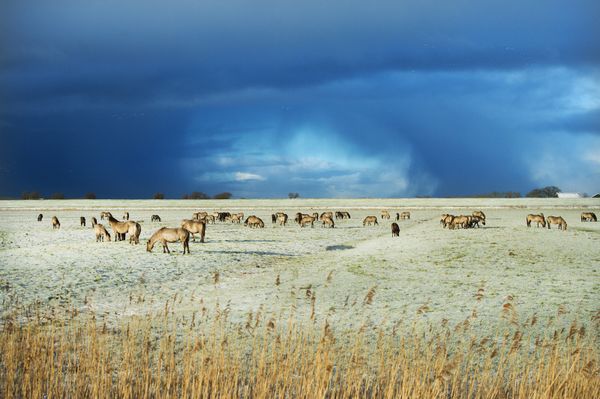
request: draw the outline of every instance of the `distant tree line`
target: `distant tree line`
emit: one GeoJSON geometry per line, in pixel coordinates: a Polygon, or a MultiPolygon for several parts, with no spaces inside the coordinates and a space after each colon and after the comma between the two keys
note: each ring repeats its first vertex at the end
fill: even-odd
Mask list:
{"type": "MultiPolygon", "coordinates": [[[[26,200],[38,200],[43,198],[38,191],[33,191],[29,192],[23,192],[21,195],[21,199],[26,200]]],[[[55,200],[59,200],[66,199],[66,196],[61,192],[56,192],[51,194],[49,198],[55,200]]],[[[84,195],[83,199],[97,199],[96,194],[92,192],[89,192],[84,195]]]]}
{"type": "MultiPolygon", "coordinates": [[[[554,198],[558,197],[558,193],[561,192],[560,188],[553,186],[548,186],[541,188],[536,188],[527,193],[525,197],[532,198],[554,198]]],[[[480,198],[521,198],[521,192],[506,191],[508,192],[499,192],[495,191],[489,193],[473,195],[467,197],[480,198]]]]}
{"type": "MultiPolygon", "coordinates": [[[[210,196],[203,192],[199,192],[195,191],[190,194],[183,194],[182,199],[200,200],[207,199],[211,199],[211,198],[210,196]]],[[[215,199],[230,199],[233,195],[229,192],[223,192],[221,193],[215,194],[212,198],[215,199]]]]}
{"type": "Polygon", "coordinates": [[[480,198],[521,198],[521,193],[519,192],[514,192],[510,191],[504,192],[499,192],[496,191],[488,193],[475,195],[471,197],[480,198]]]}
{"type": "Polygon", "coordinates": [[[526,196],[526,197],[537,198],[554,198],[558,197],[558,193],[561,192],[560,188],[559,188],[555,186],[546,186],[548,187],[541,188],[537,188],[530,191],[526,196]]]}

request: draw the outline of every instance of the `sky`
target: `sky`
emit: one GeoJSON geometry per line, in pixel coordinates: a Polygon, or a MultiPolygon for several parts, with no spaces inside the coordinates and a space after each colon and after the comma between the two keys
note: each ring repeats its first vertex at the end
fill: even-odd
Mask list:
{"type": "Polygon", "coordinates": [[[302,197],[391,197],[475,195],[495,191],[517,191],[523,194],[536,187],[555,185],[566,191],[600,193],[600,3],[596,1],[462,1],[398,0],[388,1],[188,0],[172,1],[56,0],[52,1],[4,0],[0,3],[0,196],[17,196],[26,191],[38,191],[47,196],[57,191],[76,198],[92,191],[100,198],[148,198],[158,191],[174,199],[194,190],[208,193],[231,192],[237,198],[278,198],[295,191],[302,197]]]}

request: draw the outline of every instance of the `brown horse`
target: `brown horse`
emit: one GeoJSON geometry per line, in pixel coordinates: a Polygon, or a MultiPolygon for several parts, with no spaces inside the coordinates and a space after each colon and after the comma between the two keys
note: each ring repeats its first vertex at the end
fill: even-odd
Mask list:
{"type": "Polygon", "coordinates": [[[325,212],[324,212],[320,215],[320,219],[321,221],[326,217],[327,217],[331,219],[334,217],[333,212],[329,211],[325,212]]]}
{"type": "Polygon", "coordinates": [[[193,220],[183,220],[181,223],[181,227],[187,229],[191,233],[193,241],[195,242],[195,233],[200,233],[200,242],[204,243],[205,241],[206,223],[201,221],[193,220]]]}
{"type": "Polygon", "coordinates": [[[391,216],[390,215],[388,211],[387,210],[383,210],[382,212],[381,210],[381,219],[390,219],[391,216]]]}
{"type": "Polygon", "coordinates": [[[86,221],[85,217],[81,216],[80,219],[80,225],[81,227],[85,227],[86,225],[86,221]]]}
{"type": "Polygon", "coordinates": [[[153,234],[147,243],[147,251],[151,253],[156,242],[161,242],[163,249],[163,253],[171,253],[166,243],[171,243],[181,241],[183,245],[183,254],[190,253],[189,244],[189,231],[183,228],[172,228],[162,227],[153,234]]]}
{"type": "Polygon", "coordinates": [[[129,217],[129,212],[125,212],[123,216],[123,219],[127,221],[129,220],[130,216],[129,217]]]}
{"type": "Polygon", "coordinates": [[[565,220],[560,216],[548,216],[546,219],[547,224],[549,229],[551,228],[551,224],[555,224],[558,225],[558,229],[566,231],[567,229],[567,224],[565,220]]]}
{"type": "Polygon", "coordinates": [[[472,216],[480,218],[483,222],[482,224],[485,225],[486,217],[486,215],[482,212],[484,211],[474,211],[473,213],[472,211],[472,216]]]}
{"type": "Polygon", "coordinates": [[[314,217],[314,214],[313,216],[306,214],[304,214],[299,212],[297,213],[296,213],[294,221],[299,224],[301,224],[301,222],[302,218],[307,217],[314,217]]]}
{"type": "Polygon", "coordinates": [[[123,222],[116,219],[110,214],[105,216],[107,218],[115,236],[115,242],[119,241],[123,241],[126,239],[126,235],[129,231],[130,227],[128,222],[123,222]]]}
{"type": "Polygon", "coordinates": [[[43,214],[40,213],[37,218],[37,221],[40,222],[41,222],[43,218],[43,214]]]}
{"type": "Polygon", "coordinates": [[[105,241],[111,241],[111,237],[110,235],[103,225],[98,223],[93,226],[96,237],[96,242],[105,241]]]}
{"type": "Polygon", "coordinates": [[[403,220],[410,219],[411,215],[410,212],[406,211],[405,211],[400,214],[400,219],[403,220]]]}
{"type": "Polygon", "coordinates": [[[368,226],[378,225],[377,217],[375,216],[368,216],[364,218],[363,222],[363,226],[365,226],[370,225],[368,226]]]}
{"type": "Polygon", "coordinates": [[[308,225],[309,223],[311,226],[311,228],[314,227],[314,221],[318,219],[314,216],[304,215],[300,221],[300,227],[304,227],[308,225]]]}
{"type": "Polygon", "coordinates": [[[335,218],[338,219],[350,219],[350,215],[349,212],[345,211],[336,211],[335,214],[335,218]]]}
{"type": "Polygon", "coordinates": [[[322,227],[328,226],[330,228],[334,228],[335,226],[335,224],[332,217],[328,217],[326,214],[325,217],[321,217],[322,225],[322,227]]]}
{"type": "Polygon", "coordinates": [[[477,227],[479,228],[480,226],[479,224],[485,225],[485,219],[481,219],[483,218],[474,215],[469,217],[469,223],[468,227],[472,228],[477,227]]]}
{"type": "Polygon", "coordinates": [[[526,220],[527,227],[531,227],[531,222],[536,222],[539,229],[541,223],[542,227],[546,227],[546,221],[543,213],[541,213],[537,215],[535,214],[531,214],[527,215],[526,220]]]}
{"type": "Polygon", "coordinates": [[[126,222],[128,226],[128,233],[130,234],[130,238],[129,240],[130,244],[139,244],[139,239],[141,232],[141,225],[138,223],[134,221],[130,221],[126,222]]]}
{"type": "Polygon", "coordinates": [[[463,229],[468,227],[469,225],[469,217],[464,215],[459,215],[461,216],[456,216],[452,218],[452,220],[449,225],[450,230],[451,229],[455,229],[459,227],[463,228],[463,229]]]}
{"type": "Polygon", "coordinates": [[[248,217],[244,223],[244,225],[249,227],[252,228],[264,228],[264,222],[258,217],[254,215],[248,217]]]}
{"type": "Polygon", "coordinates": [[[279,212],[275,215],[277,215],[277,221],[280,226],[285,226],[287,222],[288,218],[288,215],[282,212],[279,212]]]}
{"type": "Polygon", "coordinates": [[[449,224],[454,216],[449,214],[442,214],[441,216],[440,223],[444,228],[448,227],[449,224]]]}
{"type": "Polygon", "coordinates": [[[111,212],[104,211],[100,213],[100,216],[101,220],[105,220],[103,219],[110,217],[108,216],[112,216],[111,212]]]}
{"type": "Polygon", "coordinates": [[[91,220],[92,227],[93,227],[98,224],[97,219],[94,217],[92,217],[91,220]]]}
{"type": "Polygon", "coordinates": [[[392,222],[391,229],[392,233],[392,237],[399,237],[399,235],[400,229],[398,224],[394,222],[393,224],[392,222]]]}
{"type": "Polygon", "coordinates": [[[53,216],[52,219],[52,225],[53,229],[60,229],[60,223],[57,217],[55,216],[53,216]]]}
{"type": "Polygon", "coordinates": [[[583,212],[581,215],[581,222],[597,222],[597,217],[595,213],[591,212],[583,212]]]}
{"type": "Polygon", "coordinates": [[[232,214],[230,217],[231,224],[232,223],[242,224],[241,223],[242,218],[243,220],[243,214],[232,214]]]}
{"type": "Polygon", "coordinates": [[[197,212],[193,214],[193,219],[198,219],[196,220],[204,219],[208,214],[207,212],[203,211],[199,212],[197,212]]]}

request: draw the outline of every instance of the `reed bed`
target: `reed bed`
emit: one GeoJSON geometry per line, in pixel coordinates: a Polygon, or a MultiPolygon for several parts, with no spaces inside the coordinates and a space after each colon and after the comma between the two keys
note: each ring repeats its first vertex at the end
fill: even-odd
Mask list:
{"type": "MultiPolygon", "coordinates": [[[[243,321],[229,321],[227,308],[200,312],[185,316],[174,312],[168,303],[162,313],[126,318],[110,323],[93,313],[81,314],[74,310],[59,315],[41,309],[13,312],[4,317],[0,334],[0,398],[61,398],[65,397],[124,398],[388,398],[600,398],[600,378],[598,364],[598,315],[584,323],[576,320],[566,323],[550,319],[542,329],[535,315],[522,321],[515,320],[513,305],[504,307],[496,325],[481,332],[474,331],[471,325],[474,314],[454,326],[445,321],[435,324],[418,319],[409,323],[400,322],[366,323],[355,329],[337,329],[326,320],[318,323],[312,318],[301,321],[291,313],[276,317],[260,311],[248,314],[243,321]]],[[[371,289],[364,301],[371,302],[376,289],[371,289]]]]}

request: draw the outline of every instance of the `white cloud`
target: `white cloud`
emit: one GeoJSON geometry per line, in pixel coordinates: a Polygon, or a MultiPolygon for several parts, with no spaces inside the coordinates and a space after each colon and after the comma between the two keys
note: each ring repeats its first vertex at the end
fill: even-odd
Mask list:
{"type": "Polygon", "coordinates": [[[564,191],[595,193],[600,190],[600,138],[590,135],[572,135],[568,133],[554,133],[547,136],[544,142],[530,149],[525,158],[533,181],[540,185],[556,185],[564,191]]]}
{"type": "Polygon", "coordinates": [[[252,173],[240,172],[236,172],[234,176],[235,181],[236,181],[240,182],[253,180],[258,181],[262,181],[267,180],[263,176],[256,174],[252,173]]]}

